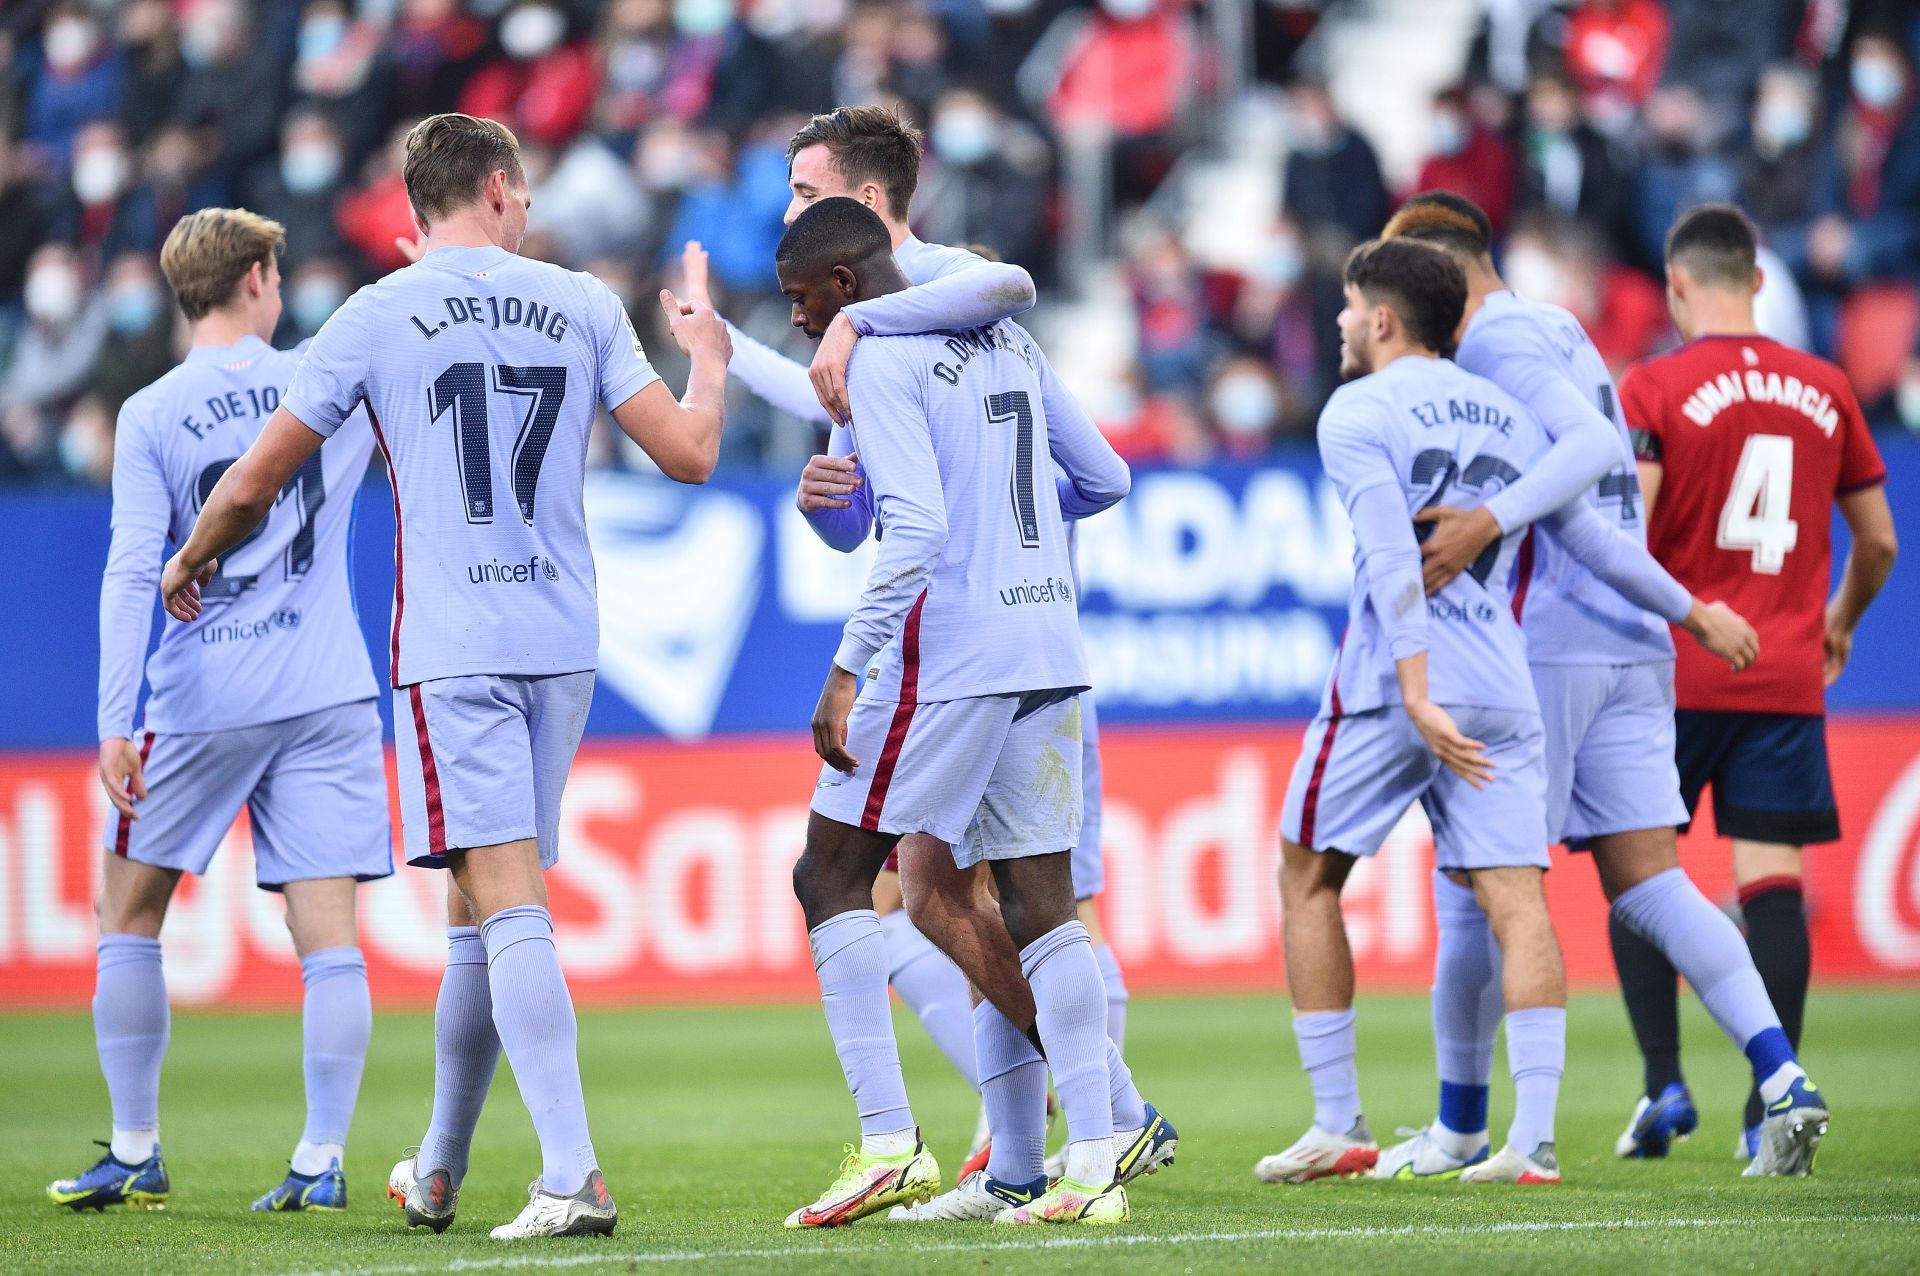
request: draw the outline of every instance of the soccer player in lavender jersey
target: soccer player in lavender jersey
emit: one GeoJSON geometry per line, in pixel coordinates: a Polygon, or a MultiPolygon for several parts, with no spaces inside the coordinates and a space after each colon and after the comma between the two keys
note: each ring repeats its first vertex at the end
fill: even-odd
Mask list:
{"type": "MultiPolygon", "coordinates": [[[[1755,1085],[1776,1098],[1805,1076],[1737,927],[1695,887],[1678,864],[1675,826],[1688,818],[1674,759],[1674,647],[1665,623],[1627,602],[1572,558],[1545,529],[1524,541],[1513,593],[1547,730],[1549,837],[1591,853],[1615,921],[1665,953],[1700,994],[1724,1032],[1750,1057],[1755,1085]]],[[[1490,226],[1479,208],[1456,194],[1437,192],[1413,198],[1387,225],[1385,238],[1413,238],[1446,251],[1466,273],[1469,297],[1456,362],[1513,392],[1558,437],[1584,418],[1602,421],[1616,441],[1616,467],[1606,478],[1576,495],[1644,543],[1645,531],[1627,431],[1607,368],[1575,318],[1559,307],[1528,301],[1507,290],[1492,263],[1490,226]]],[[[1432,1006],[1442,1091],[1438,1119],[1414,1138],[1382,1153],[1377,1178],[1448,1174],[1486,1155],[1485,1109],[1498,1016],[1498,953],[1469,891],[1436,874],[1435,901],[1439,935],[1432,1006]]],[[[1551,502],[1563,493],[1540,489],[1531,473],[1476,512],[1430,511],[1440,525],[1424,546],[1429,589],[1463,570],[1513,519],[1512,500],[1551,502]]],[[[1662,1156],[1670,1135],[1691,1129],[1694,1116],[1682,1086],[1641,1101],[1621,1153],[1662,1156]]],[[[1780,1172],[1769,1160],[1760,1173],[1780,1172]]]]}
{"type": "Polygon", "coordinates": [[[589,1136],[577,1061],[575,1013],[555,951],[542,871],[558,859],[559,799],[588,714],[599,638],[593,564],[585,529],[582,475],[597,404],[674,480],[704,482],[717,460],[728,337],[717,316],[660,294],[673,337],[692,359],[688,394],[677,402],[648,364],[619,299],[597,279],[518,256],[530,199],[515,137],[501,125],[466,115],[435,115],[409,133],[403,174],[425,252],[419,261],[360,291],[321,329],[262,436],[214,487],[186,544],[167,566],[162,591],[173,614],[192,620],[218,556],[246,536],[281,488],[362,403],[392,473],[396,515],[392,657],[404,839],[410,864],[449,869],[449,961],[436,1013],[435,1111],[417,1156],[396,1165],[388,1190],[402,1199],[409,1225],[443,1231],[452,1221],[475,1122],[503,1048],[541,1144],[542,1172],[521,1215],[491,1232],[496,1239],[612,1232],[617,1217],[589,1136]]]}
{"type": "Polygon", "coordinates": [[[306,1125],[284,1181],[252,1206],[261,1211],[338,1210],[347,1204],[342,1159],[372,1023],[366,969],[356,938],[355,883],[391,874],[390,830],[375,684],[353,610],[345,561],[353,499],[371,456],[371,441],[355,439],[310,460],[267,496],[268,518],[207,583],[205,609],[196,620],[168,622],[145,670],[152,691],[137,747],[133,724],[164,540],[183,533],[216,480],[256,439],[300,358],[266,344],[280,317],[281,226],[242,209],[204,209],[180,220],[162,247],[162,267],[192,327],[186,362],[128,400],[120,412],[115,453],[112,545],[100,595],[99,774],[115,813],[106,824],[94,1017],[97,1049],[114,1111],[109,1152],[84,1174],[49,1186],[50,1199],[77,1210],[119,1203],[158,1208],[170,1189],[158,1142],[159,1079],[171,1027],[159,936],[182,872],[203,873],[243,804],[250,812],[257,883],[282,895],[306,990],[303,1019],[306,1125]]]}
{"type": "MultiPolygon", "coordinates": [[[[1676,758],[1688,813],[1711,784],[1716,832],[1730,840],[1733,874],[1751,953],[1789,1040],[1798,1045],[1811,969],[1801,875],[1803,845],[1841,836],[1825,741],[1825,690],[1844,673],[1857,624],[1893,569],[1899,542],[1884,486],[1886,470],[1845,373],[1833,364],[1767,339],[1756,330],[1754,300],[1762,282],[1753,227],[1736,207],[1712,203],[1687,211],[1670,230],[1666,251],[1669,308],[1686,345],[1629,369],[1620,388],[1646,495],[1650,548],[1682,580],[1723,595],[1752,615],[1766,645],[1766,659],[1740,680],[1686,651],[1676,668],[1676,758]],[[1851,542],[1839,580],[1833,582],[1831,529],[1836,511],[1849,527],[1851,542]]],[[[1612,933],[1615,960],[1646,1070],[1643,1101],[1685,1088],[1680,1068],[1674,954],[1651,946],[1638,930],[1615,926],[1612,933]]],[[[1751,1173],[1807,1173],[1827,1121],[1816,1096],[1763,1084],[1757,1073],[1747,1100],[1742,1145],[1751,1173]]]]}
{"type": "MultiPolygon", "coordinates": [[[[870,500],[844,425],[845,370],[859,336],[903,335],[984,325],[1015,316],[1034,304],[1035,288],[1025,269],[984,259],[965,249],[926,244],[907,227],[922,151],[922,135],[889,106],[852,106],[816,115],[788,143],[792,199],[784,217],[789,224],[817,199],[852,197],[875,212],[887,226],[896,259],[910,287],[845,307],[824,330],[811,370],[742,332],[731,330],[735,352],[728,371],[760,397],[783,412],[831,430],[830,454],[813,457],[802,476],[797,504],[816,533],[836,550],[851,551],[865,541],[872,519],[870,500]]],[[[978,1087],[967,983],[944,953],[981,954],[989,950],[972,903],[978,874],[958,875],[946,848],[927,838],[904,838],[898,857],[911,872],[883,871],[875,885],[874,902],[885,932],[891,985],[969,1084],[978,1087]]],[[[708,303],[706,253],[696,241],[683,250],[684,286],[690,299],[708,303]]],[[[996,967],[1001,984],[1018,984],[1018,967],[1009,961],[996,967]]],[[[975,1156],[981,1155],[987,1124],[984,1113],[975,1156]]],[[[1111,964],[1111,953],[1102,944],[1103,968],[1111,964]]]]}
{"type": "MultiPolygon", "coordinates": [[[[863,1143],[821,1198],[788,1218],[789,1226],[831,1225],[932,1195],[940,1179],[915,1129],[888,1020],[883,942],[869,899],[874,878],[903,835],[925,833],[947,843],[959,868],[989,863],[1000,894],[1002,918],[1036,1006],[1036,1024],[1069,1124],[1067,1175],[1048,1188],[1036,1139],[1012,1182],[984,1170],[961,1185],[982,1207],[976,1215],[1009,1222],[1108,1223],[1130,1216],[1114,1147],[1113,1048],[1105,1033],[1104,990],[1086,930],[1075,916],[1069,852],[1080,826],[1078,692],[1088,685],[1066,553],[1062,506],[1083,517],[1119,501],[1130,484],[1125,466],[1082,412],[1053,418],[1036,410],[1052,372],[1030,337],[1009,322],[957,332],[869,339],[859,347],[850,382],[853,429],[865,451],[884,539],[861,604],[849,621],[813,719],[815,749],[825,761],[794,883],[807,920],[829,1025],[862,1123],[863,1143]],[[1062,490],[1050,495],[1048,457],[1066,474],[1062,490]]],[[[905,287],[884,223],[853,199],[820,201],[791,224],[777,261],[796,325],[817,336],[844,305],[905,287]]],[[[987,1003],[975,1023],[983,1077],[1003,1051],[1040,1058],[1007,1016],[987,1003]]]]}
{"type": "MultiPolygon", "coordinates": [[[[1542,887],[1547,863],[1544,734],[1506,586],[1521,537],[1506,534],[1430,600],[1424,597],[1412,512],[1444,501],[1457,486],[1471,501],[1510,487],[1551,451],[1547,433],[1530,411],[1497,387],[1445,360],[1465,305],[1466,281],[1450,257],[1425,245],[1393,240],[1357,248],[1346,267],[1346,308],[1340,317],[1343,373],[1362,376],[1335,393],[1318,422],[1320,455],[1354,525],[1356,572],[1349,625],[1318,716],[1310,728],[1283,809],[1281,878],[1286,965],[1300,1055],[1315,1097],[1315,1125],[1289,1149],[1260,1161],[1255,1174],[1269,1182],[1298,1182],[1371,1170],[1379,1153],[1362,1114],[1354,1058],[1353,966],[1340,909],[1340,892],[1359,856],[1372,855],[1412,802],[1420,801],[1433,826],[1437,865],[1473,891],[1506,958],[1502,978],[1516,1111],[1503,1148],[1461,1174],[1464,1182],[1557,1183],[1552,1129],[1565,1045],[1564,974],[1542,887]]],[[[1690,614],[1693,602],[1636,543],[1577,501],[1549,517],[1570,553],[1644,606],[1676,618],[1690,614]]],[[[1728,655],[1744,660],[1752,636],[1729,624],[1728,655]]]]}

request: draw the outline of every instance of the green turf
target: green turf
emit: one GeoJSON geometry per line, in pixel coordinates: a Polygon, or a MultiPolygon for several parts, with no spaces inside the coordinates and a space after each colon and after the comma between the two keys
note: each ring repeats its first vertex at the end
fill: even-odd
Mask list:
{"type": "MultiPolygon", "coordinates": [[[[485,1230],[515,1213],[538,1161],[529,1123],[502,1067],[454,1228],[443,1237],[407,1234],[382,1193],[387,1167],[426,1124],[432,1053],[425,1015],[380,1016],[349,1156],[352,1210],[335,1216],[250,1216],[246,1203],[276,1180],[299,1126],[299,1030],[291,1016],[177,1014],[162,1106],[175,1193],[166,1212],[73,1215],[45,1204],[43,1184],[90,1163],[108,1114],[84,1016],[0,1017],[0,1266],[11,1271],[278,1273],[323,1270],[481,1270],[564,1260],[564,1271],[700,1270],[1033,1272],[1267,1270],[1563,1270],[1909,1272],[1920,1269],[1920,991],[1821,992],[1811,1008],[1809,1066],[1837,1108],[1833,1131],[1810,1181],[1743,1181],[1731,1152],[1746,1066],[1688,1002],[1689,1077],[1704,1108],[1701,1133],[1666,1162],[1619,1163],[1609,1151],[1637,1088],[1637,1067],[1617,1003],[1597,996],[1575,1001],[1559,1131],[1564,1187],[1526,1190],[1358,1182],[1275,1189],[1252,1179],[1250,1164],[1296,1137],[1311,1114],[1279,999],[1135,1000],[1129,1048],[1144,1089],[1181,1127],[1179,1165],[1135,1187],[1132,1227],[1028,1232],[977,1226],[905,1227],[874,1219],[832,1234],[788,1234],[779,1220],[827,1183],[854,1122],[818,1011],[802,1007],[583,1014],[583,1064],[598,1150],[622,1212],[617,1237],[501,1249],[485,1230]]],[[[1424,998],[1367,997],[1359,1015],[1363,1092],[1380,1133],[1431,1115],[1430,1051],[1424,998]]],[[[909,1019],[899,1025],[919,1116],[950,1177],[972,1132],[976,1105],[909,1019]]],[[[1503,1079],[1494,1092],[1496,1129],[1510,1108],[1503,1079]]]]}

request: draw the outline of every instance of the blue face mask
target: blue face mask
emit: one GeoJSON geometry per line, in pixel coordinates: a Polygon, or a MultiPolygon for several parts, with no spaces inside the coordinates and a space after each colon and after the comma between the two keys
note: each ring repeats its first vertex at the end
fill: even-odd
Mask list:
{"type": "Polygon", "coordinates": [[[323,278],[314,278],[306,281],[291,290],[288,300],[288,308],[295,323],[303,332],[316,332],[346,299],[346,290],[334,280],[323,278]]]}
{"type": "Polygon", "coordinates": [[[150,285],[116,289],[108,294],[108,322],[114,332],[123,337],[130,337],[148,330],[160,316],[164,301],[158,288],[150,285]]]}
{"type": "Polygon", "coordinates": [[[328,57],[340,47],[348,30],[348,24],[342,16],[315,17],[300,28],[297,47],[297,56],[301,62],[314,62],[328,57]]]}
{"type": "Polygon", "coordinates": [[[936,155],[948,163],[961,167],[969,167],[987,158],[993,151],[996,138],[996,128],[993,119],[983,112],[975,110],[958,110],[945,113],[933,126],[931,141],[936,155]]]}

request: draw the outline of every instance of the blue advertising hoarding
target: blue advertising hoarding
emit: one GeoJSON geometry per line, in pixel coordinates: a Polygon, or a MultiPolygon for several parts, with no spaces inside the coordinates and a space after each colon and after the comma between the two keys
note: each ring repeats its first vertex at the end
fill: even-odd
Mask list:
{"type": "MultiPolygon", "coordinates": [[[[1128,501],[1083,525],[1080,555],[1082,616],[1103,722],[1156,723],[1298,719],[1312,714],[1341,630],[1351,578],[1349,529],[1311,450],[1302,447],[1255,465],[1140,471],[1128,501]]],[[[590,478],[587,502],[602,608],[601,680],[588,730],[601,736],[674,738],[804,730],[842,622],[862,586],[872,547],[844,556],[819,543],[793,508],[790,481],[727,478],[697,489],[639,476],[607,474],[590,478]]],[[[107,555],[109,502],[101,491],[0,491],[0,516],[14,550],[14,579],[38,582],[15,592],[12,614],[0,631],[0,749],[71,747],[93,744],[98,582],[107,555]]],[[[1858,635],[1852,667],[1829,699],[1835,709],[1920,709],[1920,665],[1908,658],[1903,635],[1920,628],[1920,589],[1913,571],[1899,570],[1858,635]]],[[[383,475],[374,473],[358,494],[352,571],[362,627],[383,673],[392,578],[392,510],[383,475]]],[[[1883,440],[1896,518],[1902,529],[1920,527],[1920,442],[1883,440]]]]}

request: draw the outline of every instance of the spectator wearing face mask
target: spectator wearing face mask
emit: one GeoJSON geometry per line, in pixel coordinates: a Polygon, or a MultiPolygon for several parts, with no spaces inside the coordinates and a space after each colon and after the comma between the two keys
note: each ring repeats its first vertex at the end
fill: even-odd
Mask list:
{"type": "Polygon", "coordinates": [[[1204,399],[1206,421],[1224,455],[1238,459],[1256,458],[1269,452],[1286,415],[1286,390],[1265,361],[1249,356],[1235,356],[1222,362],[1214,371],[1204,399]]]}
{"type": "Polygon", "coordinates": [[[1337,275],[1317,267],[1302,228],[1288,219],[1280,219],[1254,247],[1242,268],[1227,320],[1237,347],[1271,366],[1295,392],[1289,404],[1320,404],[1337,384],[1337,342],[1328,342],[1323,335],[1335,331],[1336,317],[1344,302],[1337,275]]]}
{"type": "Polygon", "coordinates": [[[1856,37],[1851,48],[1845,92],[1820,147],[1821,163],[1814,189],[1814,215],[1805,226],[1781,237],[1777,247],[1809,287],[1831,291],[1860,281],[1896,277],[1915,269],[1920,240],[1920,118],[1913,69],[1901,44],[1891,34],[1868,30],[1856,37]]]}
{"type": "Polygon", "coordinates": [[[1376,235],[1388,217],[1389,203],[1375,152],[1367,141],[1344,123],[1324,82],[1307,77],[1288,90],[1286,106],[1288,152],[1283,175],[1284,211],[1306,226],[1333,225],[1341,229],[1349,242],[1357,243],[1376,235]]]}
{"type": "Polygon", "coordinates": [[[1046,226],[1048,156],[1043,143],[1028,127],[1009,120],[985,94],[970,88],[955,88],[943,93],[935,103],[928,132],[931,161],[921,167],[921,194],[915,204],[915,229],[927,242],[952,244],[978,242],[989,245],[1002,260],[1018,262],[1042,282],[1047,276],[1050,243],[1046,226]]]}
{"type": "Polygon", "coordinates": [[[53,428],[57,415],[83,387],[97,360],[109,329],[106,300],[101,294],[88,301],[78,253],[71,245],[57,242],[40,245],[31,257],[24,293],[26,323],[15,342],[0,385],[0,468],[23,474],[38,471],[53,461],[53,428]]]}
{"type": "Polygon", "coordinates": [[[282,330],[288,342],[295,343],[310,338],[353,292],[354,280],[345,263],[337,257],[328,256],[309,259],[287,274],[282,330]]]}
{"type": "Polygon", "coordinates": [[[325,111],[340,134],[349,161],[365,155],[377,142],[392,117],[392,77],[381,47],[385,29],[374,21],[357,19],[345,0],[312,0],[303,12],[297,34],[291,78],[296,91],[325,111]]]}
{"type": "Polygon", "coordinates": [[[111,261],[102,286],[109,331],[85,390],[106,405],[109,422],[116,418],[120,405],[134,393],[152,383],[175,365],[172,300],[158,267],[157,259],[151,252],[125,252],[111,261]]]}
{"type": "Polygon", "coordinates": [[[290,271],[302,262],[318,257],[338,255],[345,247],[335,220],[334,203],[347,178],[346,142],[330,116],[317,105],[297,107],[285,119],[276,156],[257,165],[248,188],[247,206],[287,228],[284,268],[290,271]]]}
{"type": "Polygon", "coordinates": [[[1419,170],[1412,192],[1441,189],[1454,191],[1472,200],[1486,213],[1496,233],[1503,231],[1514,200],[1517,166],[1513,150],[1504,138],[1481,124],[1471,110],[1466,86],[1449,88],[1436,95],[1428,118],[1429,132],[1427,154],[1419,170]]]}
{"type": "Polygon", "coordinates": [[[127,67],[92,12],[77,4],[61,3],[49,9],[41,29],[42,68],[27,92],[24,138],[56,168],[68,164],[76,136],[88,123],[115,118],[118,112],[127,67]]]}
{"type": "Polygon", "coordinates": [[[600,71],[591,42],[573,37],[568,13],[550,0],[522,0],[504,12],[497,31],[502,56],[480,67],[461,94],[458,109],[473,115],[500,120],[524,138],[560,147],[580,132],[589,119],[600,84],[600,71]]]}
{"type": "Polygon", "coordinates": [[[124,134],[117,122],[102,120],[84,126],[75,137],[66,178],[67,191],[56,220],[55,237],[78,246],[88,260],[96,265],[127,241],[139,239],[133,224],[131,195],[137,174],[124,134]]]}
{"type": "Polygon", "coordinates": [[[664,270],[679,260],[684,243],[697,240],[708,248],[713,275],[729,288],[745,293],[764,290],[766,272],[784,229],[783,216],[789,201],[784,137],[762,134],[747,141],[736,154],[718,130],[692,131],[662,121],[642,151],[641,179],[659,194],[676,191],[672,217],[659,250],[659,263],[664,270]]]}
{"type": "Polygon", "coordinates": [[[1814,188],[1819,168],[1819,112],[1817,88],[1812,74],[1796,64],[1782,63],[1769,68],[1761,78],[1751,114],[1748,141],[1739,161],[1741,205],[1769,239],[1781,228],[1805,220],[1813,211],[1814,188]]]}
{"type": "Polygon", "coordinates": [[[1837,350],[1844,294],[1873,282],[1906,279],[1920,266],[1920,91],[1916,90],[1914,69],[1896,32],[1865,28],[1851,41],[1844,92],[1818,148],[1819,164],[1812,188],[1811,217],[1778,230],[1772,244],[1794,271],[1806,294],[1816,350],[1824,354],[1837,350]]]}

